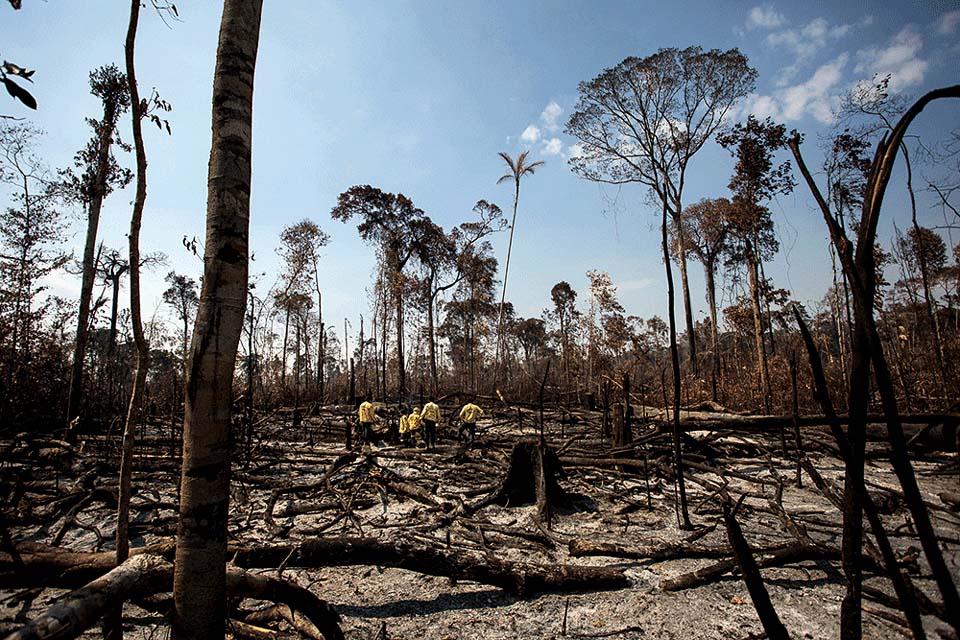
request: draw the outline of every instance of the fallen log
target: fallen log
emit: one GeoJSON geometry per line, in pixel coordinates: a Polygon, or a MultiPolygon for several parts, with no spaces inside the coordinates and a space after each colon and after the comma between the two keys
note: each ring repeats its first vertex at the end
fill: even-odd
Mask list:
{"type": "MultiPolygon", "coordinates": [[[[482,557],[466,552],[416,544],[401,540],[386,541],[373,538],[339,537],[335,538],[312,538],[290,543],[259,545],[230,545],[227,551],[234,565],[243,568],[316,568],[336,566],[372,565],[401,568],[418,573],[474,581],[502,588],[510,593],[521,597],[544,592],[578,592],[612,590],[629,586],[629,581],[621,568],[565,565],[540,565],[482,557]]],[[[35,586],[55,586],[67,588],[95,579],[113,567],[115,554],[111,552],[93,553],[78,553],[22,544],[18,549],[24,570],[17,570],[9,554],[0,553],[0,587],[21,588],[35,586]]],[[[143,554],[146,548],[157,553],[172,553],[172,542],[151,547],[131,550],[132,555],[143,554]]]]}
{"type": "MultiPolygon", "coordinates": [[[[658,544],[638,546],[629,546],[616,543],[600,542],[583,539],[577,539],[569,542],[568,547],[569,552],[572,557],[601,556],[641,560],[657,561],[686,558],[732,558],[733,550],[728,545],[715,545],[711,546],[695,545],[684,542],[662,542],[658,544]]],[[[794,546],[792,542],[765,547],[758,551],[762,553],[770,553],[794,546]]]]}
{"type": "MultiPolygon", "coordinates": [[[[759,568],[778,567],[794,563],[812,560],[840,560],[840,550],[824,547],[797,544],[771,552],[768,556],[757,560],[756,563],[759,568]]],[[[661,581],[660,588],[666,591],[678,591],[701,586],[715,581],[738,568],[737,560],[728,559],[691,572],[661,581]]]]}
{"type": "MultiPolygon", "coordinates": [[[[63,597],[44,612],[19,630],[8,635],[4,640],[65,640],[77,637],[102,617],[107,610],[126,600],[144,597],[171,589],[173,577],[173,565],[161,556],[141,553],[133,556],[120,565],[63,597]]],[[[339,626],[340,616],[324,601],[319,599],[307,589],[281,579],[252,574],[232,566],[227,568],[227,592],[234,597],[259,599],[287,605],[292,610],[300,612],[317,628],[326,640],[343,640],[344,636],[339,626]]],[[[115,554],[65,554],[78,555],[114,556],[115,554]]]]}
{"type": "Polygon", "coordinates": [[[161,557],[152,555],[137,555],[81,588],[69,593],[28,624],[7,636],[5,640],[49,640],[75,638],[101,618],[108,609],[131,597],[139,597],[164,589],[172,580],[172,565],[161,557]]]}
{"type": "Polygon", "coordinates": [[[370,538],[343,538],[316,538],[304,540],[297,543],[232,547],[230,551],[235,565],[247,568],[261,568],[276,567],[286,560],[286,566],[292,568],[313,568],[333,566],[372,565],[401,568],[423,574],[447,577],[460,580],[470,580],[499,587],[514,595],[522,597],[545,592],[575,592],[613,590],[629,586],[629,581],[620,568],[565,565],[539,565],[502,560],[494,557],[481,557],[465,552],[411,544],[400,540],[386,541],[370,538]]]}

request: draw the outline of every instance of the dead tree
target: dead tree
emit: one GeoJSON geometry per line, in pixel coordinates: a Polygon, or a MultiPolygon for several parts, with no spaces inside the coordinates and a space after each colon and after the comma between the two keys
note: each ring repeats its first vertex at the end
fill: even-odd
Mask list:
{"type": "MultiPolygon", "coordinates": [[[[912,105],[893,128],[878,144],[870,170],[856,242],[852,242],[845,230],[831,214],[830,209],[806,166],[799,149],[801,139],[798,133],[788,142],[797,164],[824,217],[844,271],[851,283],[855,313],[854,344],[854,360],[850,391],[850,411],[865,415],[867,399],[865,392],[871,364],[885,415],[889,438],[891,463],[903,489],[905,499],[916,527],[919,539],[944,602],[951,626],[960,635],[960,595],[937,541],[937,536],[920,492],[912,465],[907,454],[905,437],[890,373],[873,313],[877,274],[874,246],[882,203],[899,147],[909,126],[928,104],[941,98],[960,98],[960,84],[928,92],[912,105]]],[[[855,455],[863,446],[851,431],[851,454],[855,455]]],[[[862,455],[859,460],[852,460],[858,467],[862,462],[862,455]]],[[[856,475],[862,479],[862,470],[856,475]]]]}
{"type": "Polygon", "coordinates": [[[511,451],[510,464],[506,475],[497,489],[479,502],[468,508],[472,513],[491,504],[513,506],[535,503],[537,507],[537,517],[549,527],[552,519],[552,514],[555,507],[566,502],[566,494],[557,480],[563,475],[563,470],[555,451],[540,440],[524,439],[516,443],[511,451]]]}

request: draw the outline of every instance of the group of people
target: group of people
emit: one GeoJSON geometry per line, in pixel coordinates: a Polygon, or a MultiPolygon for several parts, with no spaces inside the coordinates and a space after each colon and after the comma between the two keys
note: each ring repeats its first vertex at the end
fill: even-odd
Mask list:
{"type": "MultiPolygon", "coordinates": [[[[399,421],[399,434],[401,442],[407,445],[415,445],[419,439],[427,450],[433,450],[436,446],[437,426],[442,420],[440,408],[432,399],[424,405],[422,411],[415,406],[409,414],[402,412],[399,421]]],[[[484,413],[482,409],[471,401],[461,408],[459,415],[458,441],[469,446],[473,444],[476,434],[476,422],[484,413]]],[[[359,445],[370,444],[377,440],[374,425],[380,421],[374,404],[366,400],[360,404],[358,409],[359,429],[359,445]]]]}

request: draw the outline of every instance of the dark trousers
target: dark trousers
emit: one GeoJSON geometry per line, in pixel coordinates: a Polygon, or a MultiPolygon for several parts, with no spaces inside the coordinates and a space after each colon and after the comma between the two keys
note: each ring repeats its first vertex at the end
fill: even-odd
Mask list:
{"type": "Polygon", "coordinates": [[[458,439],[460,442],[464,442],[468,445],[472,445],[475,439],[476,423],[470,423],[462,422],[459,429],[458,435],[458,439]]]}
{"type": "Polygon", "coordinates": [[[361,445],[371,443],[373,438],[372,423],[368,422],[360,422],[360,428],[359,441],[361,445]]]}
{"type": "Polygon", "coordinates": [[[436,446],[436,424],[434,421],[423,419],[424,429],[424,434],[425,446],[428,448],[432,448],[436,446]]]}

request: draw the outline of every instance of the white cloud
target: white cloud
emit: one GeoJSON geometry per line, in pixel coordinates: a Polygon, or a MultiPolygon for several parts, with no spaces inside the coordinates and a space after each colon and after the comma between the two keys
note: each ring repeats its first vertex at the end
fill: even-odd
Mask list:
{"type": "Polygon", "coordinates": [[[833,108],[836,103],[836,97],[831,94],[831,90],[840,82],[843,68],[846,64],[848,58],[847,54],[841,54],[838,58],[818,68],[810,79],[803,83],[785,89],[780,96],[782,107],[781,117],[785,120],[796,120],[809,113],[820,122],[826,124],[833,122],[833,108]]]}
{"type": "Polygon", "coordinates": [[[644,277],[639,279],[622,281],[616,284],[617,289],[622,292],[647,289],[653,285],[655,281],[653,278],[648,277],[644,277]]]}
{"type": "Polygon", "coordinates": [[[749,98],[749,112],[759,119],[763,119],[770,117],[775,119],[779,118],[779,106],[776,99],[771,96],[754,95],[749,98]]]}
{"type": "Polygon", "coordinates": [[[546,155],[559,155],[562,150],[562,141],[558,138],[555,137],[544,141],[543,146],[542,153],[546,155]]]}
{"type": "Polygon", "coordinates": [[[771,6],[755,6],[750,11],[748,15],[746,26],[749,31],[758,28],[772,29],[787,23],[782,14],[777,11],[771,6]]]}
{"type": "Polygon", "coordinates": [[[835,40],[843,37],[848,34],[851,29],[851,25],[843,25],[831,26],[825,18],[816,18],[799,30],[791,29],[773,32],[767,34],[767,43],[772,46],[781,46],[789,50],[792,54],[801,59],[807,59],[826,46],[829,40],[835,40]]]}
{"type": "Polygon", "coordinates": [[[576,158],[580,157],[584,155],[584,149],[580,143],[576,143],[571,145],[567,147],[566,156],[569,158],[576,158]]]}
{"type": "Polygon", "coordinates": [[[541,113],[540,118],[544,125],[544,128],[548,131],[555,131],[559,128],[558,121],[563,109],[554,101],[550,101],[541,113]]]}
{"type": "Polygon", "coordinates": [[[883,77],[890,76],[889,88],[894,91],[899,91],[915,85],[921,84],[929,64],[919,56],[924,42],[913,26],[908,25],[892,38],[885,48],[870,47],[857,52],[858,64],[855,71],[870,76],[883,77]]]}
{"type": "Polygon", "coordinates": [[[782,121],[795,121],[809,115],[821,123],[828,124],[834,122],[834,110],[839,101],[839,96],[834,93],[842,78],[842,72],[848,60],[847,54],[843,54],[832,61],[819,67],[807,81],[778,90],[774,95],[764,95],[752,94],[747,100],[742,110],[744,114],[751,113],[756,117],[762,119],[768,117],[782,121]]]}
{"type": "Polygon", "coordinates": [[[537,142],[540,138],[540,129],[534,125],[530,124],[522,133],[520,139],[524,142],[529,144],[533,144],[537,142]]]}
{"type": "Polygon", "coordinates": [[[960,10],[955,10],[946,13],[943,15],[936,21],[935,28],[936,33],[943,35],[952,35],[957,29],[958,24],[960,24],[960,10]]]}

